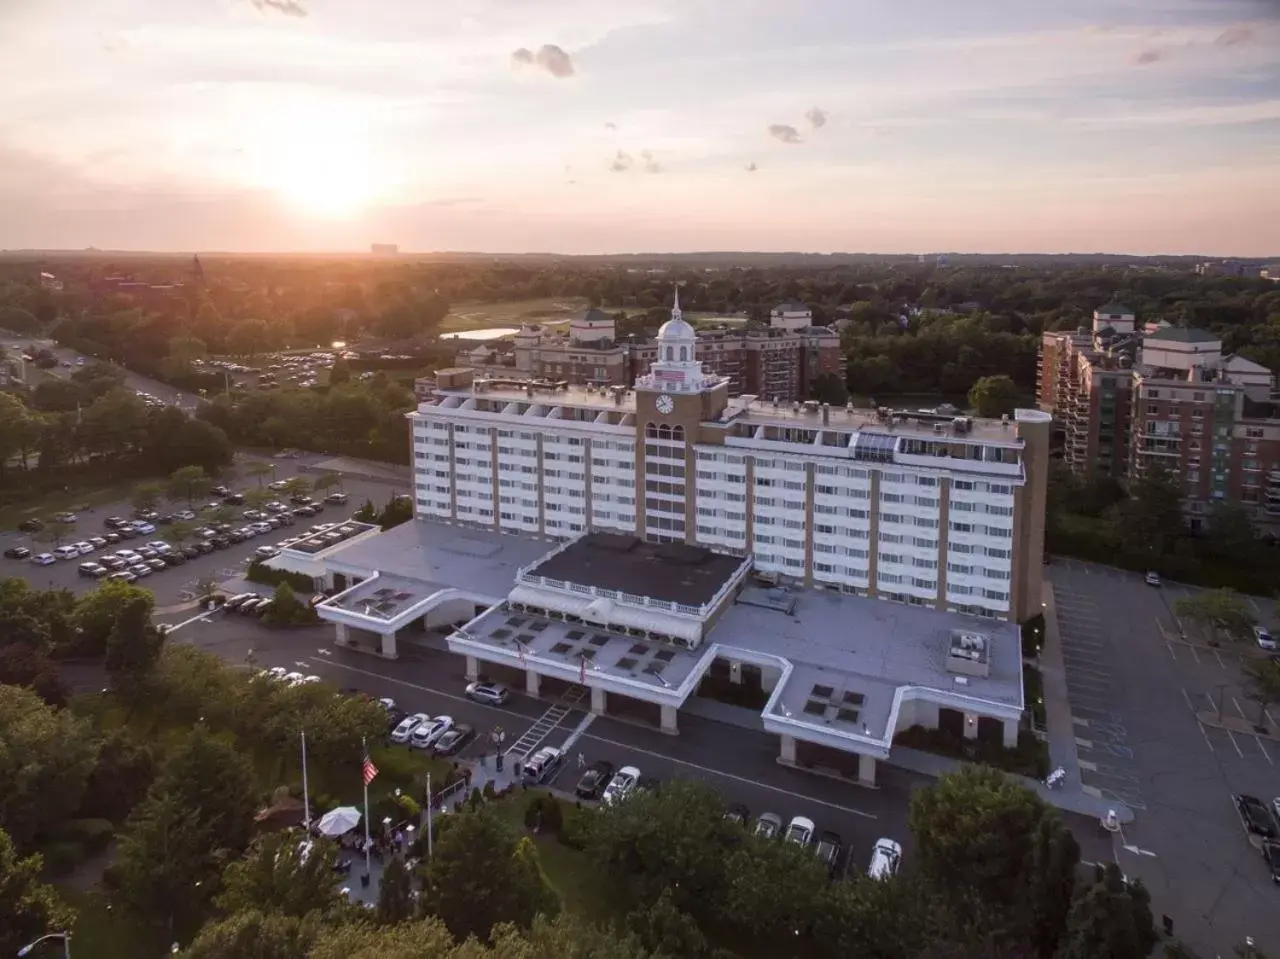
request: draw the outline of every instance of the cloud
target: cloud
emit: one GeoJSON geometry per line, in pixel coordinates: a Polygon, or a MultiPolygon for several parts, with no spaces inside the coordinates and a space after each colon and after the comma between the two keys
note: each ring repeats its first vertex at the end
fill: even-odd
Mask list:
{"type": "Polygon", "coordinates": [[[559,46],[552,44],[544,44],[535,52],[523,47],[516,50],[510,55],[513,67],[536,67],[557,78],[566,78],[574,75],[575,69],[570,55],[559,46]]]}
{"type": "Polygon", "coordinates": [[[628,153],[620,149],[616,153],[610,165],[611,172],[626,172],[633,168],[634,164],[634,158],[628,153]]]}
{"type": "Polygon", "coordinates": [[[636,170],[643,170],[643,172],[654,174],[663,172],[663,168],[648,149],[639,151],[638,157],[624,150],[618,149],[609,163],[610,172],[621,173],[636,170]]]}
{"type": "Polygon", "coordinates": [[[1230,47],[1248,44],[1256,38],[1253,28],[1246,24],[1240,24],[1229,28],[1219,35],[1214,41],[1215,45],[1222,47],[1230,47]]]}
{"type": "Polygon", "coordinates": [[[644,170],[648,173],[662,173],[662,168],[660,163],[656,160],[651,152],[647,150],[642,150],[639,155],[644,164],[644,170]]]}
{"type": "Polygon", "coordinates": [[[309,13],[298,0],[251,0],[254,7],[261,11],[272,10],[291,17],[306,17],[309,13]]]}
{"type": "Polygon", "coordinates": [[[604,127],[608,130],[617,132],[617,125],[609,120],[604,123],[604,127]]]}
{"type": "Polygon", "coordinates": [[[758,170],[758,165],[754,162],[749,162],[744,169],[746,172],[753,173],[758,170]]]}
{"type": "Polygon", "coordinates": [[[1140,52],[1133,57],[1132,62],[1134,66],[1144,66],[1154,64],[1166,59],[1169,56],[1167,51],[1155,48],[1150,48],[1140,52]]]}
{"type": "Polygon", "coordinates": [[[829,118],[829,113],[816,106],[805,113],[806,120],[816,129],[822,128],[827,122],[829,118]]]}
{"type": "Polygon", "coordinates": [[[800,144],[802,140],[798,130],[793,126],[785,124],[770,124],[767,129],[770,136],[784,143],[791,144],[800,144]]]}

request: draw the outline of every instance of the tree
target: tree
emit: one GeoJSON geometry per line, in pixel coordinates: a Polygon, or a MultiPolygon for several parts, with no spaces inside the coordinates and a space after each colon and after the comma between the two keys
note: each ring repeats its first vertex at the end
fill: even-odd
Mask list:
{"type": "Polygon", "coordinates": [[[1012,413],[1020,394],[1019,388],[1009,376],[1003,374],[980,377],[968,391],[968,402],[981,417],[997,417],[1012,413]]]}
{"type": "MultiPolygon", "coordinates": [[[[66,705],[68,689],[61,679],[57,665],[45,650],[43,645],[27,642],[14,642],[11,638],[4,645],[0,645],[0,684],[30,687],[47,703],[52,706],[66,705]]],[[[0,617],[0,635],[13,636],[4,628],[13,624],[10,617],[0,617]]]]}
{"type": "Polygon", "coordinates": [[[233,355],[246,356],[252,356],[261,350],[268,340],[269,332],[265,322],[258,319],[247,319],[236,324],[226,333],[226,343],[228,351],[233,355]]]}
{"type": "Polygon", "coordinates": [[[26,944],[50,931],[70,928],[74,916],[58,898],[54,888],[40,881],[43,870],[43,860],[37,855],[20,858],[12,838],[0,828],[0,915],[5,918],[0,924],[0,955],[13,956],[26,944]]]}
{"type": "Polygon", "coordinates": [[[173,500],[185,499],[190,507],[196,497],[206,495],[213,483],[202,466],[183,466],[173,472],[168,480],[168,497],[173,500]]]}
{"type": "Polygon", "coordinates": [[[1108,863],[1097,867],[1093,884],[1077,897],[1068,917],[1066,936],[1057,954],[1058,959],[1146,959],[1158,940],[1149,903],[1150,897],[1140,881],[1127,882],[1116,864],[1108,863]]]}
{"type": "Polygon", "coordinates": [[[165,489],[160,483],[153,481],[147,481],[136,485],[133,490],[132,503],[135,510],[139,512],[152,511],[158,506],[165,489]]]}
{"type": "Polygon", "coordinates": [[[276,914],[301,918],[314,911],[327,912],[343,901],[334,881],[334,866],[338,857],[335,843],[325,839],[305,840],[295,831],[279,831],[259,838],[242,859],[231,862],[223,872],[222,889],[216,899],[217,905],[229,914],[257,909],[276,914]]]}
{"type": "Polygon", "coordinates": [[[1250,638],[1252,627],[1257,622],[1243,598],[1232,590],[1224,588],[1199,593],[1193,596],[1179,598],[1173,607],[1176,616],[1194,623],[1209,632],[1211,636],[1218,630],[1235,641],[1250,638]]]}
{"type": "Polygon", "coordinates": [[[90,775],[79,815],[88,818],[102,818],[116,822],[123,821],[145,796],[155,777],[157,769],[156,757],[150,745],[135,739],[128,728],[111,731],[103,741],[94,767],[90,775]]]}
{"type": "Polygon", "coordinates": [[[131,700],[136,696],[158,660],[164,640],[163,634],[150,622],[154,599],[138,597],[129,601],[120,611],[106,642],[105,668],[115,687],[131,700]]]}
{"type": "Polygon", "coordinates": [[[838,373],[819,373],[812,381],[810,391],[810,398],[834,406],[842,406],[849,400],[849,394],[843,378],[838,373]]]}
{"type": "Polygon", "coordinates": [[[65,710],[55,710],[42,701],[34,691],[21,687],[0,685],[0,784],[0,828],[7,832],[19,849],[24,849],[73,814],[80,806],[89,776],[97,757],[98,745],[86,723],[65,710]]]}
{"type": "Polygon", "coordinates": [[[119,840],[111,878],[123,903],[140,918],[165,921],[170,930],[190,928],[204,909],[216,870],[216,861],[196,809],[190,807],[177,795],[153,788],[149,795],[132,813],[119,840]]]}
{"type": "Polygon", "coordinates": [[[794,930],[806,927],[816,913],[818,901],[829,882],[826,872],[814,856],[794,844],[760,840],[752,835],[744,835],[740,844],[729,852],[725,861],[725,886],[715,905],[719,920],[745,930],[761,943],[775,942],[779,953],[793,945],[794,930]]]}
{"type": "Polygon", "coordinates": [[[323,494],[329,490],[336,486],[341,490],[343,487],[343,479],[342,474],[336,471],[325,471],[315,478],[311,487],[317,492],[323,494]]]}
{"type": "Polygon", "coordinates": [[[265,461],[257,460],[251,460],[245,467],[245,472],[248,477],[257,479],[259,488],[263,485],[263,481],[265,477],[270,476],[274,477],[276,470],[276,464],[265,461]]]}
{"type": "Polygon", "coordinates": [[[1243,670],[1249,683],[1249,697],[1259,704],[1259,716],[1256,725],[1267,726],[1267,707],[1273,703],[1280,702],[1280,661],[1268,658],[1248,658],[1243,661],[1243,670]]]}
{"type": "Polygon", "coordinates": [[[377,911],[378,918],[384,923],[397,924],[414,918],[416,908],[410,874],[399,857],[394,857],[385,867],[380,878],[377,911]]]}
{"type": "Polygon", "coordinates": [[[656,901],[646,908],[638,909],[627,916],[627,925],[642,945],[659,955],[692,959],[705,955],[708,949],[708,942],[694,919],[675,905],[670,890],[663,890],[656,901]]]}
{"type": "Polygon", "coordinates": [[[1182,507],[1182,494],[1177,480],[1160,467],[1149,467],[1144,474],[1131,480],[1129,486],[1129,498],[1120,502],[1113,511],[1117,535],[1126,547],[1145,557],[1153,565],[1170,552],[1173,545],[1185,529],[1182,507]]]}
{"type": "Polygon", "coordinates": [[[175,522],[169,526],[165,533],[165,538],[179,548],[193,537],[195,529],[193,524],[186,522],[175,522]]]}
{"type": "Polygon", "coordinates": [[[179,954],[184,959],[306,959],[313,945],[325,930],[319,915],[313,914],[302,918],[252,909],[233,914],[203,926],[195,940],[179,954]]]}
{"type": "Polygon", "coordinates": [[[184,808],[193,812],[208,849],[226,848],[236,852],[245,849],[252,833],[256,802],[252,768],[248,758],[234,744],[197,726],[178,749],[171,754],[152,791],[178,798],[184,808]]]}
{"type": "Polygon", "coordinates": [[[329,383],[330,387],[342,385],[350,381],[351,377],[350,363],[345,359],[339,357],[333,364],[329,371],[329,383]]]}
{"type": "Polygon", "coordinates": [[[270,502],[276,498],[276,494],[272,490],[259,488],[249,490],[244,494],[246,505],[250,508],[262,510],[266,503],[270,502]]]}
{"type": "Polygon", "coordinates": [[[100,655],[106,652],[110,640],[124,612],[137,604],[145,604],[147,620],[151,617],[154,605],[154,593],[136,585],[117,580],[107,580],[85,595],[77,602],[74,612],[74,622],[79,631],[78,647],[85,655],[100,655]]]}
{"type": "Polygon", "coordinates": [[[1065,913],[1063,898],[1070,895],[1070,884],[1064,877],[1080,854],[1069,834],[1053,825],[1058,815],[1032,792],[992,767],[967,766],[914,793],[908,821],[917,842],[916,867],[943,896],[952,891],[968,894],[1002,914],[1014,935],[1052,947],[1061,934],[1060,920],[1065,913]],[[1033,870],[1047,870],[1047,876],[1033,875],[1033,870]]]}
{"type": "Polygon", "coordinates": [[[521,928],[529,928],[538,913],[553,915],[558,911],[558,901],[543,879],[531,838],[521,837],[489,807],[483,807],[442,819],[433,857],[425,866],[422,899],[426,911],[439,917],[459,940],[473,935],[485,939],[497,923],[510,922],[521,928]]]}
{"type": "Polygon", "coordinates": [[[289,496],[304,496],[312,491],[312,483],[304,476],[294,476],[286,481],[284,488],[281,492],[289,496]]]}

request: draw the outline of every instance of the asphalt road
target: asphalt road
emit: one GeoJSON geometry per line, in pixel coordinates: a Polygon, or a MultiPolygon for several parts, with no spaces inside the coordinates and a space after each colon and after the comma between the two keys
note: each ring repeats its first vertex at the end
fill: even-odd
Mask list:
{"type": "MultiPolygon", "coordinates": [[[[157,607],[166,607],[188,600],[197,580],[211,576],[223,582],[242,573],[255,549],[297,534],[312,524],[335,521],[346,518],[368,499],[379,505],[385,504],[393,493],[409,491],[407,482],[401,486],[352,477],[344,480],[344,488],[351,496],[346,506],[327,505],[323,513],[311,519],[298,518],[296,524],[190,561],[183,565],[155,573],[140,582],[155,593],[157,607]]],[[[94,553],[74,559],[59,561],[55,566],[39,567],[27,561],[0,559],[0,577],[18,576],[25,579],[35,588],[68,588],[80,594],[95,588],[98,581],[78,574],[79,563],[94,559],[94,553]]],[[[108,516],[132,516],[132,506],[127,500],[83,512],[64,542],[88,539],[104,532],[103,521],[108,516]]],[[[300,473],[300,466],[328,459],[319,455],[307,455],[297,459],[273,460],[277,479],[287,479],[295,475],[303,475],[313,479],[317,473],[300,473]]],[[[235,467],[218,480],[236,490],[247,490],[257,486],[258,479],[244,477],[244,466],[255,457],[237,456],[235,467]]],[[[35,553],[53,550],[51,543],[33,543],[30,536],[11,529],[0,532],[0,551],[15,545],[27,546],[35,553]]],[[[148,540],[164,540],[165,526],[157,526],[155,534],[108,547],[106,551],[129,547],[136,548],[148,540]]],[[[164,505],[160,511],[185,508],[185,502],[164,505]]],[[[236,507],[237,513],[248,507],[236,507]]]]}
{"type": "MultiPolygon", "coordinates": [[[[1180,642],[1172,608],[1178,597],[1196,590],[1171,584],[1159,589],[1146,586],[1139,575],[1070,560],[1058,560],[1052,572],[1083,782],[1105,796],[1121,799],[1134,809],[1135,821],[1126,828],[1117,853],[1125,874],[1142,879],[1152,894],[1153,911],[1174,918],[1175,932],[1204,954],[1227,953],[1248,934],[1264,949],[1280,941],[1280,920],[1275,889],[1261,856],[1245,835],[1232,801],[1232,794],[1247,791],[1268,801],[1280,791],[1280,744],[1201,726],[1194,712],[1223,695],[1226,712],[1257,710],[1241,689],[1240,650],[1199,650],[1180,642]]],[[[1265,600],[1253,600],[1262,622],[1274,622],[1275,608],[1265,600]]]]}
{"type": "MultiPolygon", "coordinates": [[[[630,763],[656,779],[695,778],[710,782],[729,803],[743,803],[754,816],[770,810],[786,821],[797,814],[812,818],[820,830],[834,830],[845,842],[848,868],[865,869],[874,843],[881,836],[902,841],[906,856],[912,855],[907,816],[910,793],[932,782],[929,778],[881,764],[878,768],[879,788],[870,789],[778,765],[777,739],[760,732],[680,713],[680,736],[669,736],[649,728],[608,717],[595,718],[570,749],[571,761],[552,784],[571,790],[577,775],[577,753],[589,763],[601,758],[619,766],[630,763]]],[[[446,652],[415,647],[393,662],[333,646],[330,626],[287,632],[269,631],[257,621],[219,612],[187,624],[173,634],[173,641],[193,643],[232,662],[263,668],[277,666],[319,675],[340,687],[354,687],[375,696],[389,696],[407,711],[449,716],[486,734],[500,724],[510,744],[538,718],[549,705],[516,692],[503,710],[473,703],[461,695],[465,685],[462,659],[446,652]]],[[[1086,861],[1110,860],[1111,840],[1099,835],[1096,821],[1068,814],[1065,818],[1079,839],[1086,861]]],[[[559,746],[587,716],[575,711],[544,742],[559,746]]],[[[463,757],[475,757],[484,748],[482,738],[463,751],[463,757]]],[[[191,620],[190,613],[169,620],[191,620]]]]}

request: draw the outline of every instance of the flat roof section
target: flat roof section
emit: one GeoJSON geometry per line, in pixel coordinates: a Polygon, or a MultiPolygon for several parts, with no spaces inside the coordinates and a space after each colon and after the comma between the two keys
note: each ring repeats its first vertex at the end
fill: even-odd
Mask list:
{"type": "Polygon", "coordinates": [[[491,531],[452,525],[429,520],[414,519],[376,536],[356,542],[325,557],[325,565],[333,570],[364,575],[373,571],[416,582],[426,595],[439,589],[451,587],[499,600],[509,593],[519,570],[545,555],[555,544],[549,540],[505,535],[491,531]]]}
{"type": "Polygon", "coordinates": [[[375,578],[369,579],[324,603],[325,608],[340,609],[388,622],[394,620],[439,590],[432,584],[426,584],[420,581],[381,573],[375,578]]]}
{"type": "Polygon", "coordinates": [[[584,535],[525,571],[525,575],[615,591],[699,608],[714,599],[743,563],[743,557],[715,552],[707,548],[675,543],[654,543],[623,534],[593,532],[584,535]]]}

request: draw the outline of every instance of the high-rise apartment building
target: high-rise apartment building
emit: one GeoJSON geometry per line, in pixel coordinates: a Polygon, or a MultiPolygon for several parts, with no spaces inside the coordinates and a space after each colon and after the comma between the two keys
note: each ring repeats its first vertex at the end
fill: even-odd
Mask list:
{"type": "MultiPolygon", "coordinates": [[[[808,399],[815,379],[822,374],[842,375],[845,366],[837,331],[812,325],[812,312],[802,304],[788,302],[772,310],[769,328],[714,328],[696,333],[696,357],[709,372],[728,378],[730,395],[749,394],[788,401],[808,399]]],[[[571,321],[568,333],[537,325],[524,325],[510,340],[468,348],[457,355],[458,365],[474,369],[479,376],[525,377],[593,386],[630,385],[659,357],[656,342],[618,343],[614,318],[596,308],[571,321]]]]}
{"type": "Polygon", "coordinates": [[[478,375],[471,369],[441,370],[410,419],[413,444],[415,519],[383,533],[352,522],[305,537],[267,562],[314,578],[334,594],[315,608],[345,646],[395,658],[402,641],[434,642],[465,658],[465,674],[521,685],[527,693],[678,732],[680,709],[710,681],[735,682],[759,698],[762,728],[778,737],[779,762],[826,768],[870,785],[899,732],[916,725],[1008,747],[1016,744],[1024,710],[1019,622],[1041,610],[1044,517],[1051,416],[1039,410],[1020,410],[1002,421],[730,396],[730,380],[697,359],[699,340],[677,304],[655,341],[656,358],[632,386],[584,386],[478,375]]]}
{"type": "Polygon", "coordinates": [[[1038,400],[1041,409],[1053,414],[1056,428],[1062,431],[1064,461],[1078,475],[1104,475],[1122,479],[1140,476],[1155,467],[1174,474],[1182,485],[1188,519],[1197,526],[1218,502],[1235,502],[1247,507],[1261,524],[1280,520],[1280,417],[1272,400],[1272,371],[1241,356],[1223,355],[1221,339],[1205,331],[1153,323],[1138,327],[1131,311],[1111,305],[1096,311],[1092,330],[1044,333],[1041,347],[1038,400]]]}

